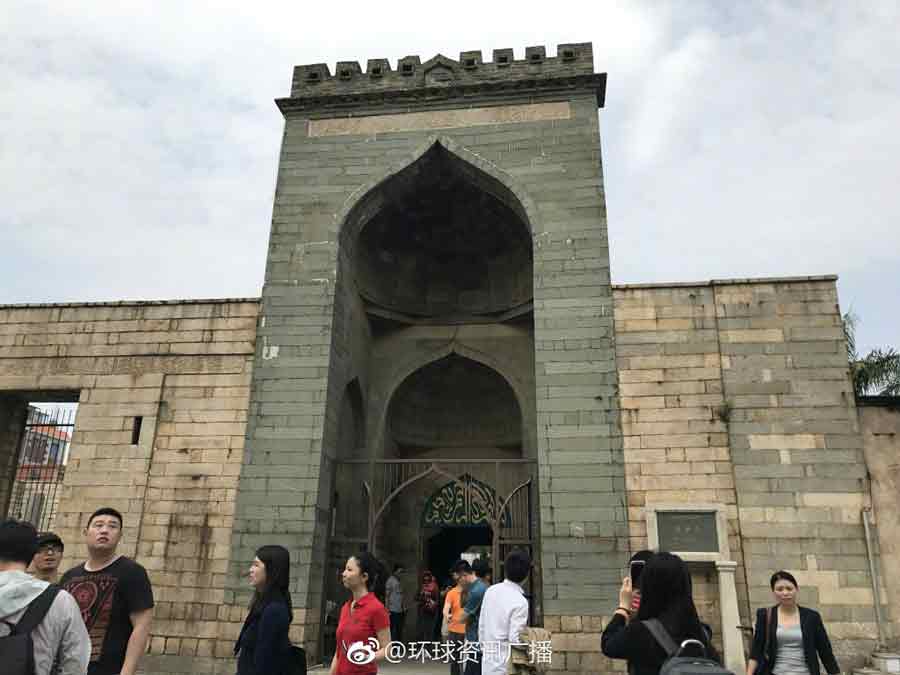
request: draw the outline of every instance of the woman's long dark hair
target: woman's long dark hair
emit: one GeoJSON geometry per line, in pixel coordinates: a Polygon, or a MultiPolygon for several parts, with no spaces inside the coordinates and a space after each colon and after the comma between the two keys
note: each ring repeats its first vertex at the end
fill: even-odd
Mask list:
{"type": "Polygon", "coordinates": [[[361,552],[351,556],[357,563],[360,569],[361,574],[366,574],[368,578],[366,582],[367,590],[373,593],[378,597],[380,601],[384,602],[387,576],[385,567],[375,556],[368,552],[361,552]]]}
{"type": "Polygon", "coordinates": [[[692,586],[689,571],[683,560],[675,554],[660,552],[653,556],[647,563],[641,577],[641,599],[637,619],[641,620],[656,619],[660,620],[673,639],[679,643],[688,638],[701,640],[706,645],[707,640],[692,598],[692,586]]]}
{"type": "Polygon", "coordinates": [[[251,613],[261,613],[268,603],[279,600],[286,603],[293,621],[291,594],[289,589],[290,577],[290,556],[287,549],[279,545],[266,545],[259,548],[256,552],[256,556],[265,566],[266,581],[262,589],[258,589],[254,592],[250,607],[251,613]]]}

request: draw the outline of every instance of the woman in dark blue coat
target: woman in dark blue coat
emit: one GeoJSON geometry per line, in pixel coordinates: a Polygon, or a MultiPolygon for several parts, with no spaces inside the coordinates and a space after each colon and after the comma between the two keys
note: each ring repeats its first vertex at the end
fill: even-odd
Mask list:
{"type": "Polygon", "coordinates": [[[779,571],[771,576],[770,585],[778,605],[771,608],[762,608],[757,611],[753,645],[747,668],[747,675],[820,675],[819,658],[824,665],[828,674],[835,675],[841,670],[834,656],[831,645],[820,614],[814,610],[799,606],[797,602],[798,583],[789,572],[779,571]]]}
{"type": "Polygon", "coordinates": [[[238,656],[237,675],[282,675],[288,672],[290,649],[288,633],[293,616],[289,588],[289,578],[290,560],[288,551],[281,546],[271,545],[259,548],[249,570],[250,582],[255,589],[249,612],[235,646],[235,652],[238,656]]]}

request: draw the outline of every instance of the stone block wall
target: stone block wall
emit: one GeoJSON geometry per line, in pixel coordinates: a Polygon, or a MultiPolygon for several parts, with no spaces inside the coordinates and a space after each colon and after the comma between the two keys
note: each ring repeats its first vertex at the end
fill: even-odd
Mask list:
{"type": "MultiPolygon", "coordinates": [[[[768,575],[779,567],[794,571],[802,586],[802,601],[822,611],[844,667],[858,663],[874,643],[875,627],[859,509],[870,504],[864,472],[870,469],[885,587],[883,598],[892,636],[896,636],[896,589],[891,581],[895,555],[891,526],[897,430],[891,410],[863,408],[861,436],[850,392],[833,278],[615,288],[615,310],[619,382],[630,539],[615,542],[620,549],[635,550],[646,543],[645,506],[663,503],[719,503],[727,507],[731,556],[739,562],[737,577],[742,618],[769,600],[768,575]]],[[[0,308],[0,424],[4,467],[10,462],[28,398],[43,394],[77,395],[80,404],[70,460],[62,492],[58,530],[68,544],[66,566],[83,556],[79,535],[87,513],[110,502],[126,514],[124,553],[135,556],[149,569],[159,603],[146,668],[147,673],[230,672],[232,643],[246,610],[229,578],[267,535],[233,532],[239,473],[247,470],[244,448],[258,302],[252,301],[0,308]],[[144,418],[139,443],[131,445],[133,417],[144,418]]],[[[599,637],[615,598],[594,614],[544,612],[544,625],[554,632],[554,672],[607,672],[623,668],[599,655],[599,637]]],[[[566,577],[582,587],[591,586],[579,564],[603,553],[608,540],[574,530],[562,542],[574,552],[555,551],[544,580],[566,577]]],[[[715,575],[699,568],[693,573],[699,610],[718,632],[715,575]]],[[[459,336],[471,348],[517,344],[526,338],[513,331],[482,327],[459,336]]],[[[281,398],[281,414],[306,404],[295,382],[272,379],[264,386],[281,398]]],[[[296,641],[310,640],[306,627],[318,623],[300,609],[292,634],[296,641]]],[[[554,492],[551,503],[579,499],[576,486],[554,492]]],[[[445,329],[409,332],[410,344],[445,329]]],[[[287,490],[288,508],[304,508],[295,490],[287,490]]],[[[258,477],[260,492],[270,495],[277,486],[258,477]]],[[[611,587],[623,569],[609,569],[606,583],[611,587]]],[[[396,354],[411,354],[401,333],[396,354]]],[[[320,581],[299,577],[295,587],[320,581]]]]}
{"type": "Polygon", "coordinates": [[[875,633],[873,602],[860,512],[869,499],[865,465],[834,277],[715,285],[725,398],[730,406],[729,428],[751,605],[755,607],[771,601],[768,578],[778,568],[794,570],[801,586],[801,600],[822,612],[838,655],[845,665],[858,665],[872,646],[875,633]]]}
{"type": "Polygon", "coordinates": [[[867,469],[870,476],[874,527],[873,532],[873,544],[878,553],[876,559],[879,565],[883,611],[885,623],[885,637],[896,650],[900,645],[900,397],[862,397],[858,411],[867,469]]]}
{"type": "MultiPolygon", "coordinates": [[[[821,611],[843,664],[858,665],[872,648],[875,626],[860,511],[869,502],[866,471],[849,374],[834,277],[719,281],[709,283],[615,288],[617,344],[632,551],[646,543],[644,507],[653,503],[719,503],[727,508],[731,555],[739,564],[736,577],[740,612],[745,622],[755,608],[772,602],[767,579],[776,569],[790,569],[801,583],[801,601],[821,611]]],[[[699,596],[711,595],[695,573],[699,596]]]]}
{"type": "Polygon", "coordinates": [[[242,462],[258,304],[256,300],[213,301],[0,307],[0,399],[0,447],[6,450],[23,422],[24,403],[33,398],[74,397],[80,404],[55,527],[67,545],[63,569],[83,559],[82,530],[88,515],[99,506],[110,505],[122,511],[126,526],[120,551],[135,558],[148,569],[157,603],[150,649],[144,672],[179,672],[180,664],[191,663],[182,672],[232,672],[231,649],[246,609],[225,603],[225,586],[238,475],[242,462]],[[143,418],[137,444],[132,444],[134,418],[143,418]]]}
{"type": "MultiPolygon", "coordinates": [[[[632,552],[648,547],[645,507],[654,505],[703,504],[725,505],[731,559],[738,563],[737,588],[745,611],[747,597],[733,468],[728,437],[727,414],[718,341],[715,296],[712,286],[675,286],[667,287],[617,287],[615,291],[617,358],[618,362],[632,552]]],[[[721,635],[716,570],[697,567],[692,573],[698,610],[720,639],[721,635]]]]}
{"type": "MultiPolygon", "coordinates": [[[[441,57],[415,67],[415,75],[394,88],[361,78],[353,67],[349,80],[333,79],[319,65],[298,68],[291,97],[277,101],[286,119],[282,145],[248,427],[248,462],[242,473],[236,512],[233,560],[244,559],[255,541],[278,536],[303,562],[324,560],[331,500],[327,484],[343,389],[350,376],[368,382],[363,395],[378,388],[368,373],[347,367],[348,336],[341,334],[346,298],[335,288],[352,282],[349,228],[361,212],[385,203],[378,186],[416,162],[437,143],[494,195],[504,193],[531,230],[534,255],[534,359],[536,431],[536,453],[540,466],[540,537],[544,616],[562,618],[592,614],[614,601],[627,538],[613,342],[612,308],[597,108],[606,77],[594,73],[589,45],[574,49],[574,61],[518,62],[508,76],[502,67],[484,81],[467,74],[463,65],[441,57]],[[286,415],[272,407],[294,393],[303,396],[304,414],[286,415]],[[278,524],[291,504],[302,503],[288,528],[278,524]],[[292,492],[262,481],[276,472],[292,492]],[[454,78],[451,87],[435,83],[448,73],[454,78]],[[319,85],[308,79],[312,71],[319,72],[319,85]]],[[[314,648],[320,613],[322,568],[312,565],[300,571],[295,606],[305,608],[306,646],[314,648]]]]}

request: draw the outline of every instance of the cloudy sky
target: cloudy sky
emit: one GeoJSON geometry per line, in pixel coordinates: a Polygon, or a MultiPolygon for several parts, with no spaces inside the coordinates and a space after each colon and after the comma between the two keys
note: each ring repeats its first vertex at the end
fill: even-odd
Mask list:
{"type": "Polygon", "coordinates": [[[396,58],[409,54],[457,56],[462,50],[514,47],[517,59],[531,45],[593,41],[596,69],[608,72],[607,107],[600,111],[614,281],[621,283],[780,275],[840,274],[841,305],[861,317],[861,346],[900,345],[900,39],[900,2],[646,3],[609,2],[379,3],[155,2],[9,2],[0,7],[0,303],[255,296],[261,289],[282,122],[272,99],[288,95],[293,64],[396,58]]]}

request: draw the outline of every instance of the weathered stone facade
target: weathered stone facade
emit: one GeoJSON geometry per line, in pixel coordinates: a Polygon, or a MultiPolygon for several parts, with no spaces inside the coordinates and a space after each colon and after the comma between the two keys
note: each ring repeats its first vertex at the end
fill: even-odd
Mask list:
{"type": "MultiPolygon", "coordinates": [[[[768,577],[778,567],[796,572],[806,602],[821,609],[845,665],[857,664],[875,642],[873,600],[860,512],[872,501],[833,277],[612,287],[610,278],[597,106],[602,104],[606,76],[594,74],[590,45],[560,45],[556,58],[530,47],[523,62],[501,49],[488,64],[474,51],[452,59],[402,59],[395,73],[382,61],[339,64],[334,78],[322,65],[296,67],[291,98],[279,100],[285,126],[262,299],[0,307],[0,478],[0,500],[6,501],[26,402],[44,397],[80,402],[56,528],[67,542],[79,542],[84,519],[98,504],[113,503],[126,514],[125,550],[149,569],[158,599],[147,673],[232,672],[231,650],[250,595],[243,575],[259,544],[280,542],[292,551],[293,638],[316,657],[327,642],[328,600],[335,591],[335,568],[348,553],[368,545],[390,562],[422,559],[426,538],[438,529],[418,520],[431,495],[447,482],[440,474],[425,476],[375,513],[381,478],[391,487],[433,462],[480,483],[490,499],[508,496],[525,477],[534,480],[519,508],[525,519],[494,533],[496,540],[530,546],[537,563],[531,588],[536,619],[553,632],[554,673],[591,673],[622,669],[599,655],[599,632],[613,609],[628,553],[648,545],[648,512],[661,505],[712,505],[724,511],[741,621],[769,600],[768,577]],[[136,416],[142,418],[140,438],[131,444],[136,416]]],[[[693,564],[698,608],[722,635],[716,567],[693,564]]],[[[885,561],[886,597],[896,629],[895,562],[885,561]]],[[[874,495],[879,516],[896,511],[889,488],[874,495]]],[[[869,458],[890,481],[891,449],[869,458]]],[[[888,527],[880,524],[882,557],[895,554],[888,527]]],[[[83,555],[78,546],[67,546],[67,563],[83,555]]]]}
{"type": "MultiPolygon", "coordinates": [[[[870,652],[876,632],[861,512],[869,502],[866,470],[846,356],[834,278],[813,279],[736,281],[651,287],[622,287],[616,294],[616,332],[631,528],[635,549],[646,542],[643,507],[654,502],[724,504],[728,509],[729,547],[738,567],[736,578],[744,624],[751,618],[750,610],[771,600],[767,579],[776,568],[795,570],[805,601],[821,610],[845,657],[870,652]]],[[[718,614],[709,606],[706,615],[713,620],[718,614]]]]}
{"type": "Polygon", "coordinates": [[[871,506],[876,526],[877,538],[873,543],[879,554],[876,559],[880,564],[880,577],[883,581],[880,587],[883,607],[882,617],[885,622],[885,639],[896,648],[900,647],[900,582],[900,524],[900,397],[863,397],[860,402],[859,417],[871,494],[871,506]]]}
{"type": "Polygon", "coordinates": [[[22,427],[11,426],[29,400],[76,400],[79,404],[76,428],[54,528],[67,543],[64,567],[84,557],[81,534],[87,516],[101,505],[114,504],[125,516],[125,531],[121,552],[136,557],[149,570],[157,600],[151,654],[168,655],[163,669],[188,671],[216,656],[227,657],[244,609],[223,604],[238,476],[242,465],[258,299],[179,302],[0,307],[0,419],[6,420],[0,442],[0,463],[5,473],[15,466],[16,439],[22,427]],[[135,418],[143,418],[137,444],[131,444],[135,418]]]}
{"type": "MultiPolygon", "coordinates": [[[[339,64],[336,78],[319,66],[297,67],[291,98],[278,101],[285,123],[248,427],[248,459],[241,477],[235,522],[233,584],[241,589],[237,573],[259,543],[276,540],[286,544],[298,558],[297,606],[308,608],[301,620],[307,645],[313,650],[321,624],[323,564],[328,554],[334,463],[347,454],[339,445],[341,400],[351,382],[361,392],[367,458],[396,457],[386,432],[386,407],[403,378],[444,356],[457,355],[497,370],[516,392],[523,421],[520,457],[538,460],[535,533],[539,532],[538,601],[545,618],[579,615],[609,604],[622,562],[624,476],[616,405],[611,296],[597,116],[606,77],[594,74],[590,45],[568,45],[553,59],[533,49],[525,61],[468,64],[438,57],[423,64],[402,59],[399,71],[376,75],[373,61],[365,78],[353,64],[339,64]],[[442,256],[429,248],[430,241],[443,241],[437,212],[420,228],[427,240],[410,248],[391,240],[390,224],[422,209],[416,198],[426,188],[439,201],[441,187],[452,182],[465,197],[458,201],[483,203],[502,234],[498,258],[477,275],[479,248],[461,249],[459,266],[442,280],[442,256]],[[380,279],[405,273],[407,262],[427,261],[426,273],[399,287],[386,287],[380,279]],[[284,400],[299,402],[303,410],[286,415],[284,400]],[[405,207],[381,225],[395,203],[405,207]],[[510,271],[492,280],[498,265],[510,271]],[[273,480],[293,489],[277,491],[273,480]]],[[[491,246],[497,231],[479,229],[477,214],[462,215],[473,236],[491,246]]]]}

